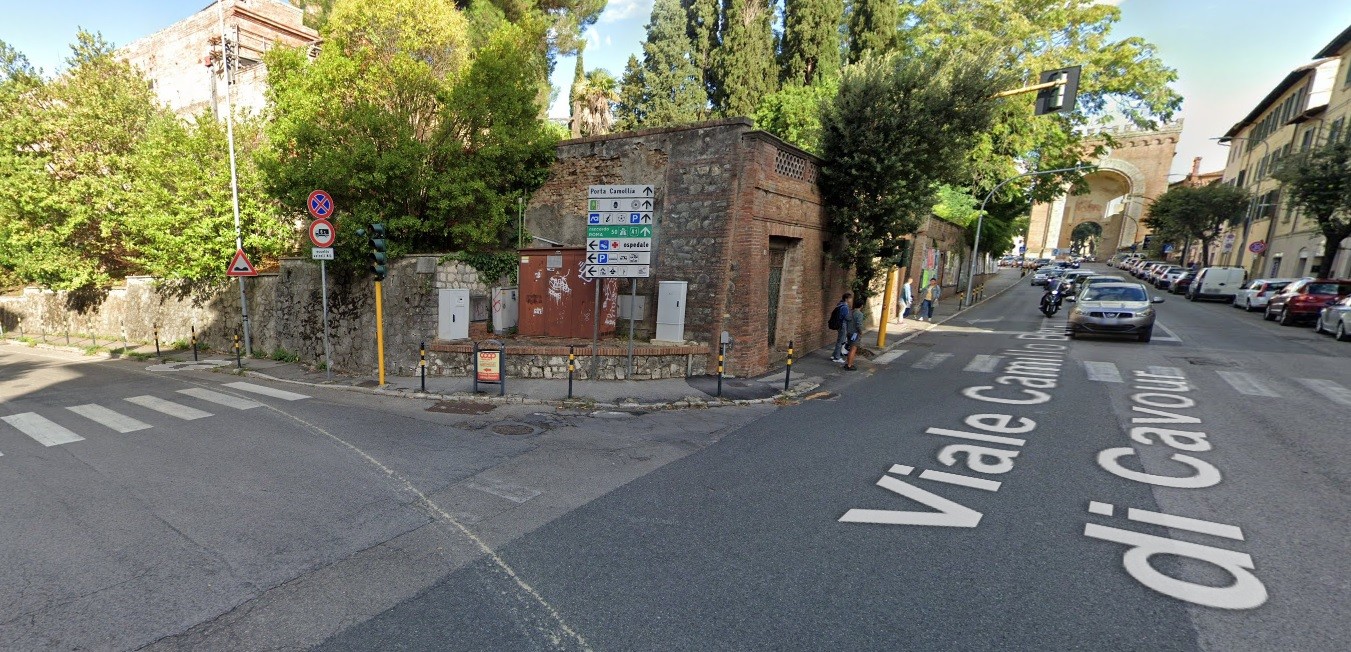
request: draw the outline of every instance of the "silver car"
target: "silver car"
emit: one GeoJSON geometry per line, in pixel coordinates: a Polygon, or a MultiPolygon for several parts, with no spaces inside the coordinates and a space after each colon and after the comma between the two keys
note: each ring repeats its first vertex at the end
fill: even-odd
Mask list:
{"type": "Polygon", "coordinates": [[[1319,333],[1331,333],[1339,341],[1351,341],[1351,296],[1347,296],[1325,307],[1320,311],[1318,319],[1315,325],[1315,331],[1319,333]]]}
{"type": "Polygon", "coordinates": [[[1301,279],[1291,278],[1260,278],[1249,281],[1235,295],[1233,307],[1243,309],[1249,312],[1265,308],[1270,298],[1282,290],[1291,283],[1301,279]]]}
{"type": "Polygon", "coordinates": [[[1072,338],[1082,334],[1133,335],[1141,342],[1150,342],[1156,317],[1152,304],[1164,302],[1160,297],[1150,298],[1147,288],[1142,284],[1134,282],[1093,282],[1074,299],[1075,305],[1069,312],[1068,323],[1068,335],[1072,338]]]}

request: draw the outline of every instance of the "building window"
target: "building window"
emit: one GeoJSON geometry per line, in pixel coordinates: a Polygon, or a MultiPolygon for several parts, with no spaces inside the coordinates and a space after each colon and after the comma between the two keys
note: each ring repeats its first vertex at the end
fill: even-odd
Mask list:
{"type": "Polygon", "coordinates": [[[1302,138],[1300,149],[1301,153],[1307,151],[1312,147],[1315,133],[1314,129],[1310,128],[1305,131],[1302,138]]]}
{"type": "Polygon", "coordinates": [[[1282,254],[1276,254],[1272,259],[1270,277],[1275,278],[1280,278],[1279,272],[1281,267],[1282,259],[1282,254]]]}
{"type": "Polygon", "coordinates": [[[1332,122],[1329,128],[1327,143],[1334,143],[1339,140],[1345,119],[1346,118],[1339,118],[1332,122]]]}

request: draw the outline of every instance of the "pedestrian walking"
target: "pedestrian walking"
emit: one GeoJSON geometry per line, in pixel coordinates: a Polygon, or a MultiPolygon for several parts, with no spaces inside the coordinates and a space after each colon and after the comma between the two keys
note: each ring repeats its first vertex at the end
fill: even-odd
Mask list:
{"type": "Polygon", "coordinates": [[[941,296],[941,288],[936,277],[930,280],[929,285],[925,287],[921,294],[921,300],[919,321],[927,321],[932,322],[934,306],[941,296]]]}
{"type": "Polygon", "coordinates": [[[845,292],[839,302],[832,311],[828,319],[828,328],[837,331],[837,340],[830,361],[840,363],[845,362],[844,356],[847,351],[849,327],[851,317],[849,304],[852,294],[845,292]]]}
{"type": "Polygon", "coordinates": [[[914,301],[913,287],[914,281],[913,276],[906,279],[902,286],[900,294],[900,322],[902,325],[906,316],[908,316],[914,301]]]}
{"type": "Polygon", "coordinates": [[[844,363],[844,370],[856,370],[854,363],[864,326],[864,312],[865,300],[862,296],[854,300],[848,325],[848,353],[844,363]]]}

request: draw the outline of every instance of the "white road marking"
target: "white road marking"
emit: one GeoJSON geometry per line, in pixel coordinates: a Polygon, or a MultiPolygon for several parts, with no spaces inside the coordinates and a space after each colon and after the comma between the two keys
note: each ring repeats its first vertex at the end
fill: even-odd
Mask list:
{"type": "Polygon", "coordinates": [[[1282,396],[1267,386],[1252,375],[1247,373],[1227,371],[1216,371],[1217,375],[1235,390],[1242,394],[1252,396],[1279,397],[1282,396]]]}
{"type": "Polygon", "coordinates": [[[125,433],[152,428],[150,425],[97,404],[85,404],[66,408],[71,411],[116,431],[120,433],[125,433]]]}
{"type": "Polygon", "coordinates": [[[1299,382],[1314,391],[1334,402],[1346,406],[1351,406],[1351,391],[1333,381],[1317,379],[1295,379],[1299,382]]]}
{"type": "Polygon", "coordinates": [[[237,409],[250,409],[264,406],[263,404],[247,399],[226,394],[203,388],[178,389],[179,393],[220,405],[237,409]]]}
{"type": "Polygon", "coordinates": [[[995,372],[1002,360],[1003,356],[987,355],[976,355],[971,362],[966,365],[963,370],[969,372],[995,372]]]}
{"type": "Polygon", "coordinates": [[[225,387],[231,388],[290,401],[300,400],[310,398],[310,396],[250,383],[242,382],[236,382],[223,385],[225,387]]]}
{"type": "Polygon", "coordinates": [[[927,369],[933,369],[954,355],[949,353],[928,353],[911,367],[913,368],[929,370],[927,369]]]}
{"type": "Polygon", "coordinates": [[[48,447],[84,440],[80,436],[62,426],[51,421],[35,413],[29,412],[3,417],[3,420],[41,444],[48,447]]]}
{"type": "Polygon", "coordinates": [[[134,404],[184,420],[194,420],[214,416],[210,413],[148,395],[123,399],[134,404]]]}
{"type": "Polygon", "coordinates": [[[1182,342],[1182,339],[1175,333],[1162,324],[1163,323],[1156,322],[1154,326],[1163,331],[1166,335],[1166,337],[1159,337],[1155,336],[1150,338],[1154,341],[1161,341],[1182,342]]]}
{"type": "Polygon", "coordinates": [[[1085,361],[1081,364],[1085,367],[1089,380],[1099,382],[1104,382],[1121,383],[1123,380],[1117,367],[1114,363],[1106,362],[1085,361]]]}
{"type": "Polygon", "coordinates": [[[879,356],[873,360],[873,364],[888,364],[905,354],[908,350],[902,350],[899,349],[890,351],[879,356]]]}
{"type": "Polygon", "coordinates": [[[1182,379],[1185,377],[1181,370],[1175,367],[1155,366],[1150,366],[1146,369],[1149,373],[1154,375],[1182,379]]]}

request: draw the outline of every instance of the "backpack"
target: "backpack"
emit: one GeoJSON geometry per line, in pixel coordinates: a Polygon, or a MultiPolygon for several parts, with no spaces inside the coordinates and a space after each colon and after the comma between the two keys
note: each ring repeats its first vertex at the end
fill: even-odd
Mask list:
{"type": "Polygon", "coordinates": [[[832,311],[828,320],[828,328],[831,330],[840,330],[843,325],[843,317],[841,305],[837,305],[832,311]]]}

